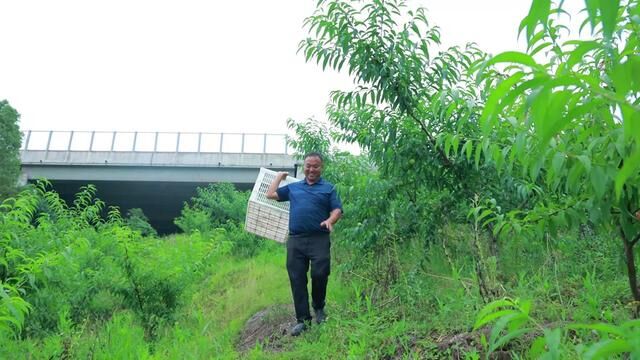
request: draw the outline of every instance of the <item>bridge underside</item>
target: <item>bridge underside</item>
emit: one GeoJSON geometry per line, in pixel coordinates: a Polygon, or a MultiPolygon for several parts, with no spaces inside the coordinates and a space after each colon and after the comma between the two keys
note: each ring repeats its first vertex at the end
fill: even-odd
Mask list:
{"type": "Polygon", "coordinates": [[[296,161],[291,155],[281,154],[185,153],[133,152],[65,151],[22,151],[22,182],[32,182],[40,178],[46,178],[52,183],[55,190],[70,204],[81,186],[88,184],[97,185],[97,196],[107,204],[120,207],[123,216],[130,208],[141,208],[149,219],[152,226],[162,235],[179,231],[172,221],[179,215],[184,203],[196,194],[196,187],[205,187],[211,183],[229,182],[235,185],[237,189],[248,190],[252,188],[262,166],[278,171],[287,171],[294,174],[297,168],[296,161]]]}
{"type": "MultiPolygon", "coordinates": [[[[151,225],[161,234],[166,234],[178,232],[178,228],[174,225],[173,220],[179,216],[184,203],[196,195],[196,188],[209,186],[207,182],[167,182],[131,181],[106,181],[66,180],[51,180],[53,187],[68,204],[72,204],[75,195],[81,187],[90,183],[97,187],[97,197],[104,201],[108,206],[113,205],[119,207],[124,218],[130,208],[141,208],[148,218],[151,225]]],[[[241,183],[235,185],[238,190],[250,190],[254,184],[241,183]]]]}

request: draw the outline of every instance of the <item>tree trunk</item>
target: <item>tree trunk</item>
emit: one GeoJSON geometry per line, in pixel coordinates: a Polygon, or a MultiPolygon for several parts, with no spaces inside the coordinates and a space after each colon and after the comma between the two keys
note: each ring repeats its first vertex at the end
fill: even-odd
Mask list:
{"type": "Polygon", "coordinates": [[[637,318],[640,314],[640,289],[638,285],[637,275],[635,263],[634,248],[640,235],[639,233],[633,240],[629,240],[621,226],[620,231],[623,242],[626,261],[627,267],[628,279],[631,292],[634,300],[636,304],[634,313],[634,317],[637,318]]]}

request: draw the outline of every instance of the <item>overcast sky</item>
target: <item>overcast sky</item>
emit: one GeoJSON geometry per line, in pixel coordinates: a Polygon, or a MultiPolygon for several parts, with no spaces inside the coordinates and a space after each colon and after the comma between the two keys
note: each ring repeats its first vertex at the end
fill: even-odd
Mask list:
{"type": "MultiPolygon", "coordinates": [[[[0,0],[0,31],[2,35],[0,61],[0,99],[7,99],[21,114],[21,128],[35,130],[173,131],[279,133],[287,132],[285,119],[326,118],[324,110],[330,90],[349,88],[350,81],[344,76],[323,70],[314,63],[305,63],[303,56],[295,54],[299,41],[306,36],[301,22],[314,11],[315,0],[230,1],[196,0],[0,0]]],[[[409,7],[423,6],[427,8],[431,24],[440,26],[444,43],[451,45],[474,41],[491,54],[523,47],[517,43],[517,26],[529,9],[531,0],[409,0],[409,7]]],[[[566,0],[569,5],[580,6],[581,0],[566,0]]]]}

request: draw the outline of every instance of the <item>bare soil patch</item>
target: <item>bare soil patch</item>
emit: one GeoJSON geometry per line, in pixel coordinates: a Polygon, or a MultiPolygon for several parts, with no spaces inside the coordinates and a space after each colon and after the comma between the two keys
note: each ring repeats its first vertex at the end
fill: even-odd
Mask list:
{"type": "Polygon", "coordinates": [[[262,344],[264,350],[273,352],[282,351],[285,345],[289,342],[290,336],[289,331],[295,324],[294,307],[290,304],[281,304],[269,307],[260,311],[252,316],[246,323],[238,341],[237,346],[238,351],[245,352],[255,347],[258,342],[262,344]]]}

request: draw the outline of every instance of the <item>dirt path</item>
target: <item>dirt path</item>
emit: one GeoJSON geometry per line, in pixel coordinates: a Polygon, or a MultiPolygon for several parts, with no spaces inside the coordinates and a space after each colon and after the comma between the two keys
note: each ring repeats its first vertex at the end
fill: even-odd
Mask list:
{"type": "Polygon", "coordinates": [[[290,340],[289,331],[295,324],[294,310],[292,305],[288,304],[281,304],[272,306],[260,311],[254,315],[247,321],[237,344],[237,350],[240,352],[245,352],[255,347],[258,342],[262,344],[264,350],[273,352],[282,351],[285,346],[290,340]]]}

